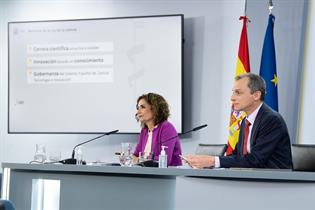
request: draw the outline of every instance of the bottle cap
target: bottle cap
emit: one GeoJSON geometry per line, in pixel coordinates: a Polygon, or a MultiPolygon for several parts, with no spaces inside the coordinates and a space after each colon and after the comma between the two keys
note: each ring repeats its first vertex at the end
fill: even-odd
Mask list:
{"type": "Polygon", "coordinates": [[[169,148],[167,146],[163,146],[162,144],[161,149],[162,147],[161,154],[162,155],[166,155],[165,148],[169,148]]]}

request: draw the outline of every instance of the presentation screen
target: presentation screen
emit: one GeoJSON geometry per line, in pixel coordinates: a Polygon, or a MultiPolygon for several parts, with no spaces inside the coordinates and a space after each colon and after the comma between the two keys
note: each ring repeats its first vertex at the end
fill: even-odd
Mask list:
{"type": "Polygon", "coordinates": [[[183,15],[168,15],[164,16],[151,16],[95,19],[19,22],[8,22],[9,50],[9,94],[8,133],[102,133],[118,129],[120,133],[136,133],[140,132],[140,126],[135,118],[137,97],[145,93],[152,92],[160,94],[169,102],[171,115],[169,120],[173,123],[179,133],[182,132],[182,95],[183,15]]]}

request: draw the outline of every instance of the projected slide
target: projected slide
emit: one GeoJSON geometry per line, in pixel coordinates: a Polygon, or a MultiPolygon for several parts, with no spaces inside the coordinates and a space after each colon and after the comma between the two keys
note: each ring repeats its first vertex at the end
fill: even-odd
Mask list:
{"type": "Polygon", "coordinates": [[[140,128],[134,117],[136,110],[136,101],[139,95],[150,92],[155,92],[163,95],[170,104],[171,114],[170,120],[176,127],[178,131],[182,132],[182,35],[183,15],[162,16],[71,20],[54,21],[9,22],[9,133],[100,133],[118,129],[122,133],[138,133],[140,128]]]}
{"type": "Polygon", "coordinates": [[[86,82],[113,82],[113,43],[78,43],[74,44],[71,43],[67,44],[41,45],[27,45],[27,67],[28,69],[27,74],[29,83],[40,83],[44,84],[51,83],[63,83],[86,82]],[[79,69],[75,68],[77,66],[83,67],[79,69]],[[83,55],[78,55],[79,53],[83,55]]]}

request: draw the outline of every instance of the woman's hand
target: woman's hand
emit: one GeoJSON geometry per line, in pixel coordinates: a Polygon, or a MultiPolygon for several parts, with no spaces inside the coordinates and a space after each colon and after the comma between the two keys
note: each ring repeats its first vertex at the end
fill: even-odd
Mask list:
{"type": "Polygon", "coordinates": [[[133,155],[132,159],[133,158],[132,162],[134,163],[132,164],[138,164],[139,162],[139,158],[134,155],[133,155]]]}

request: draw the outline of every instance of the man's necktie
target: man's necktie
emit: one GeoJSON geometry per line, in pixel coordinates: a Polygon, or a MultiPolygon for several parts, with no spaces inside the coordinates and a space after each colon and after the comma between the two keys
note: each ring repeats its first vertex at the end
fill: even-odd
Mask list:
{"type": "Polygon", "coordinates": [[[248,138],[249,132],[249,128],[251,124],[246,118],[245,120],[244,132],[243,139],[243,155],[245,155],[249,152],[247,152],[247,147],[249,139],[248,138]]]}

